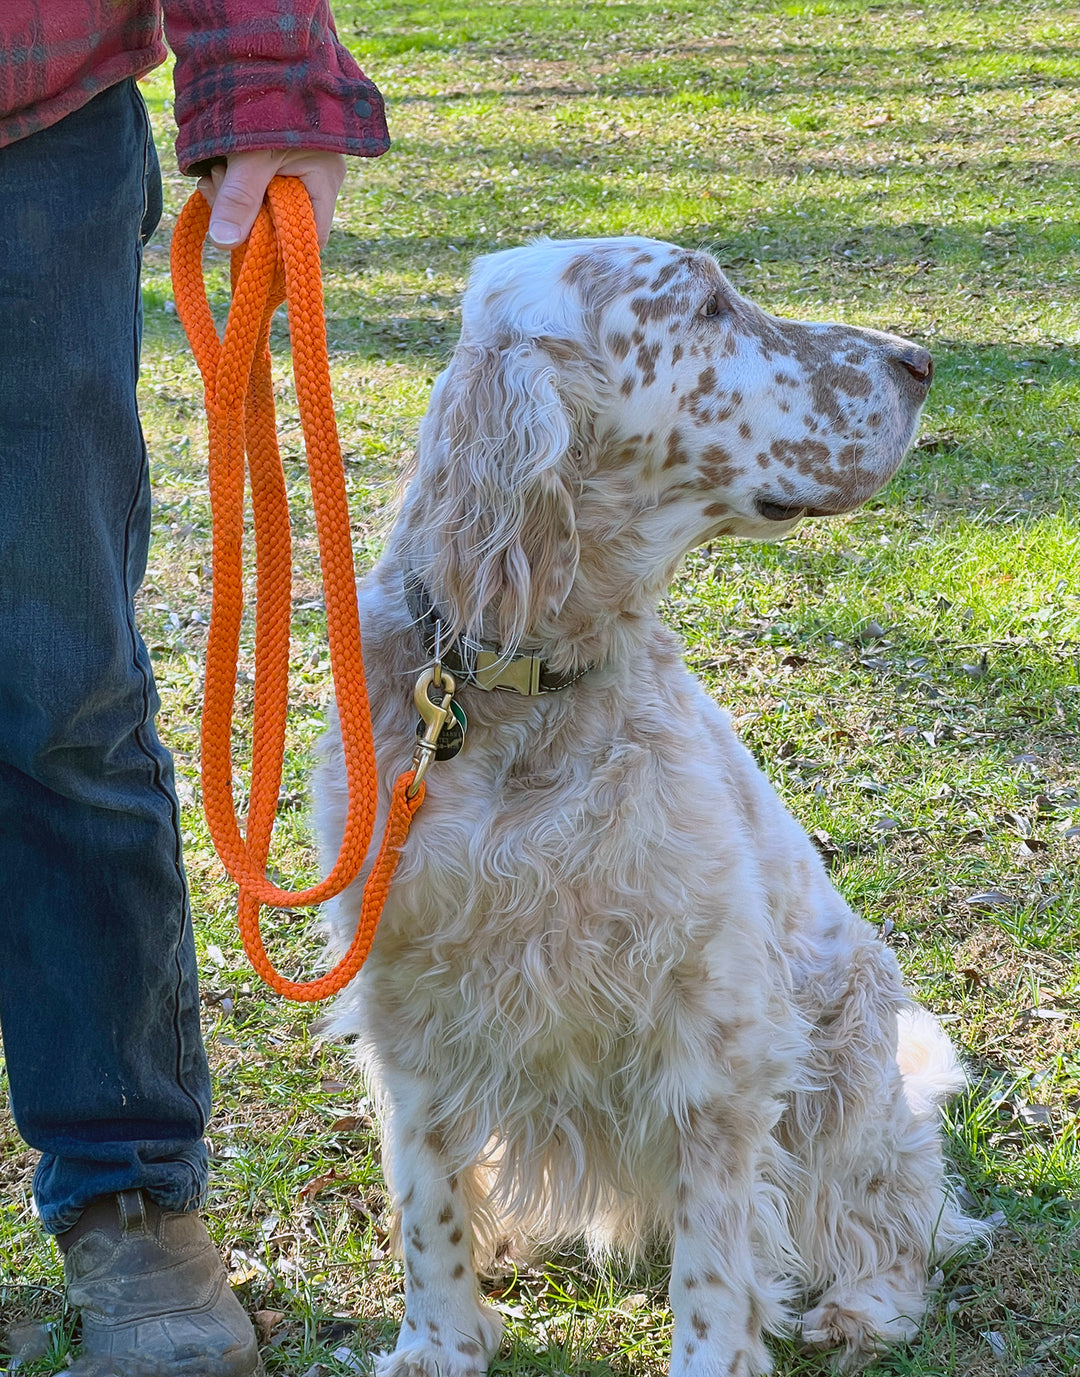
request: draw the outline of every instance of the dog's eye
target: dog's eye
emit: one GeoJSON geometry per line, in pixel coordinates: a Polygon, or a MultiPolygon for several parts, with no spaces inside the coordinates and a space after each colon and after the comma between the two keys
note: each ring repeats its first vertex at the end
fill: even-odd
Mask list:
{"type": "Polygon", "coordinates": [[[702,315],[708,317],[713,317],[720,314],[722,308],[720,296],[719,292],[713,292],[706,301],[701,310],[702,315]]]}

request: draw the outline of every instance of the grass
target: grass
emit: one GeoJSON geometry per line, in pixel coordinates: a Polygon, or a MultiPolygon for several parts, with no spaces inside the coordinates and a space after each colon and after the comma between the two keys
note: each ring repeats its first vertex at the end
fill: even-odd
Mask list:
{"type": "MultiPolygon", "coordinates": [[[[874,1371],[906,1377],[1066,1374],[1080,1367],[1080,1160],[1075,1123],[1079,1099],[1080,563],[1076,496],[1080,474],[1080,239],[1076,234],[1080,9],[1066,4],[947,0],[934,8],[837,0],[575,4],[435,3],[397,8],[338,0],[339,30],[388,97],[395,149],[352,172],[325,261],[333,370],[360,564],[375,558],[429,388],[456,335],[456,303],[472,256],[534,235],[641,232],[713,249],[737,286],[779,313],[897,329],[931,346],[939,367],[918,446],[891,487],[856,517],[807,526],[777,548],[720,544],[695,552],[670,594],[666,614],[687,641],[688,655],[826,855],[839,885],[892,944],[919,995],[947,1020],[972,1072],[972,1089],[950,1115],[952,1154],[977,1211],[1001,1219],[994,1255],[950,1267],[919,1342],[882,1358],[874,1371]]],[[[401,1311],[401,1269],[388,1256],[386,1205],[370,1108],[340,1048],[321,1040],[309,1012],[268,998],[245,966],[234,930],[234,898],[211,851],[198,805],[196,724],[209,589],[205,456],[198,379],[171,307],[165,241],[188,184],[167,178],[165,225],[147,256],[143,407],[157,488],[154,545],[141,612],[163,695],[162,729],[177,758],[203,984],[205,1030],[218,1084],[209,1219],[247,1305],[264,1313],[270,1377],[353,1373],[393,1337],[401,1311]]],[[[496,1298],[509,1323],[497,1373],[658,1373],[671,1329],[660,1262],[621,1276],[571,1254],[503,1283],[496,1298]]],[[[72,1336],[56,1256],[30,1216],[31,1155],[0,1116],[0,1309],[7,1324],[52,1319],[54,1353],[19,1370],[52,1371],[72,1336]]],[[[307,758],[329,694],[321,605],[311,566],[310,521],[301,514],[293,713],[277,868],[297,879],[314,873],[303,802],[307,758]]],[[[318,945],[281,919],[270,923],[273,945],[290,969],[315,968],[318,945]]],[[[160,73],[144,86],[169,167],[169,81],[160,73]]],[[[302,468],[295,414],[283,397],[283,445],[300,512],[302,468]]],[[[781,1377],[821,1372],[821,1364],[780,1345],[781,1377]]],[[[224,303],[224,266],[216,265],[213,294],[224,303]]]]}

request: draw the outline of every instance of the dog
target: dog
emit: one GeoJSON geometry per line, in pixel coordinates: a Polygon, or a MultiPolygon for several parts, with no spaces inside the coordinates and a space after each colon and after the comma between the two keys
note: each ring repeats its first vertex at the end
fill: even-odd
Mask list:
{"type": "MultiPolygon", "coordinates": [[[[911,1001],[893,955],[834,890],[817,855],[719,709],[689,673],[657,608],[686,552],[723,536],[772,541],[806,518],[847,514],[880,490],[903,459],[932,379],[929,353],[876,330],[777,319],[737,293],[709,255],[638,237],[537,242],[479,259],[463,299],[461,339],[432,392],[409,485],[384,555],[360,588],[364,654],[379,761],[381,827],[394,778],[407,768],[417,738],[413,683],[437,661],[468,721],[455,758],[433,763],[367,965],[336,1003],[330,1026],[351,1040],[381,1108],[384,1163],[405,1262],[405,1314],[396,1349],[378,1360],[379,1377],[481,1377],[499,1346],[501,1322],[476,1283],[506,1240],[531,1251],[576,1236],[601,1249],[668,1243],[675,1377],[748,1377],[771,1370],[766,1336],[788,1333],[802,1304],[801,1338],[851,1368],[918,1331],[932,1266],[986,1234],[960,1207],[943,1162],[939,1105],[964,1082],[956,1056],[936,1019],[911,1001]]],[[[330,728],[316,780],[322,846],[333,856],[344,828],[345,789],[340,740],[330,728]]],[[[356,927],[363,876],[327,912],[332,950],[347,948],[356,927]]]]}

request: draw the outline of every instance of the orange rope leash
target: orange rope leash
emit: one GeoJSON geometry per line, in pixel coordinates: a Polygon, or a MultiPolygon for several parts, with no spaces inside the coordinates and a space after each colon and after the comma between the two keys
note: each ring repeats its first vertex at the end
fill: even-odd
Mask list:
{"type": "Polygon", "coordinates": [[[288,998],[310,1002],[338,992],[355,976],[366,958],[412,816],[424,798],[422,784],[409,799],[413,770],[397,778],[381,849],[365,886],[358,928],[349,950],[332,972],[308,982],[291,981],[276,972],[263,946],[259,923],[260,905],[288,908],[317,904],[339,893],[357,876],[369,847],[375,824],[377,785],[374,745],[361,653],[360,629],[344,475],[330,388],[318,243],[310,201],[299,179],[273,179],[248,243],[232,254],[233,296],[223,340],[219,343],[206,295],[201,259],[211,211],[200,193],[192,194],[178,221],[171,246],[175,303],[202,375],[209,432],[209,481],[213,522],[212,551],[213,601],[207,648],[202,734],[202,773],[205,814],[217,853],[239,888],[239,924],[246,954],[263,981],[288,998]],[[287,299],[296,390],[307,456],[323,577],[331,667],[337,699],[348,786],[348,810],[340,852],[327,878],[305,890],[290,893],[267,880],[265,871],[282,775],[287,700],[291,605],[291,540],[285,481],[276,436],[269,348],[270,321],[276,308],[287,299]],[[250,479],[257,566],[254,695],[250,797],[246,839],[241,833],[233,796],[232,728],[243,603],[242,556],[246,468],[250,479]]]}

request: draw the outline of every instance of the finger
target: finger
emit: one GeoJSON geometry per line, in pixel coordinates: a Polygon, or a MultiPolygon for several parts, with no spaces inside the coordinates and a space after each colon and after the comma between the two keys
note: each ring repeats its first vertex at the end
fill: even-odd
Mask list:
{"type": "Polygon", "coordinates": [[[336,201],[345,176],[345,161],[343,156],[322,161],[318,167],[302,178],[311,200],[320,248],[325,248],[330,234],[336,201]]]}
{"type": "Polygon", "coordinates": [[[208,172],[199,177],[197,188],[212,209],[218,190],[225,175],[225,163],[221,162],[213,165],[208,172]]]}
{"type": "Polygon", "coordinates": [[[213,200],[208,238],[220,249],[233,249],[247,239],[263,201],[266,190],[279,165],[281,155],[271,152],[253,151],[232,156],[227,162],[224,173],[213,200]]]}

